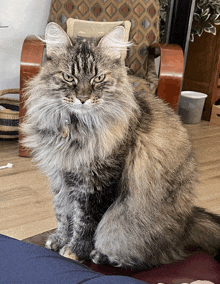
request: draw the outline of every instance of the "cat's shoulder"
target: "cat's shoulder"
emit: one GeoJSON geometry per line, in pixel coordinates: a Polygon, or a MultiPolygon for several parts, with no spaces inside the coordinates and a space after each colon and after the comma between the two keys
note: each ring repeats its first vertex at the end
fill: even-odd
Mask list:
{"type": "Polygon", "coordinates": [[[178,136],[180,133],[187,138],[188,134],[186,129],[183,125],[178,114],[165,102],[150,90],[146,80],[138,78],[137,79],[131,76],[130,81],[132,85],[135,99],[139,107],[138,127],[137,129],[143,132],[147,133],[151,132],[164,134],[166,137],[165,133],[172,133],[173,136],[178,136]]]}

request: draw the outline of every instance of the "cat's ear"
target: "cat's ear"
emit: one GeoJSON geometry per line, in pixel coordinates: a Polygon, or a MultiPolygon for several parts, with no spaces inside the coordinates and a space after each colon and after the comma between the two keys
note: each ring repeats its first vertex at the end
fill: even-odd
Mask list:
{"type": "Polygon", "coordinates": [[[73,45],[70,39],[66,33],[58,24],[52,22],[47,25],[45,33],[46,51],[47,57],[51,57],[52,54],[59,52],[59,51],[61,48],[65,48],[73,45]]]}
{"type": "Polygon", "coordinates": [[[102,38],[99,43],[98,46],[99,47],[102,49],[105,54],[111,56],[111,57],[116,59],[120,59],[122,55],[122,52],[127,49],[127,47],[131,46],[132,45],[130,42],[126,42],[124,41],[125,35],[125,28],[122,26],[117,26],[111,31],[102,38]]]}

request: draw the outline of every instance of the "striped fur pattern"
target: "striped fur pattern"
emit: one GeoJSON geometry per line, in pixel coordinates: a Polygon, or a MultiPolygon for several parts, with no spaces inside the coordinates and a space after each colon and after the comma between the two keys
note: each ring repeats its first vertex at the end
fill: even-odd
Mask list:
{"type": "Polygon", "coordinates": [[[54,195],[54,202],[57,221],[57,231],[47,239],[46,247],[56,251],[65,256],[82,261],[90,259],[96,263],[108,263],[115,266],[138,268],[144,268],[175,261],[184,258],[188,253],[188,246],[201,247],[214,256],[220,246],[220,217],[194,206],[193,189],[196,183],[196,163],[186,129],[182,125],[177,115],[157,97],[136,89],[127,75],[127,70],[120,57],[121,48],[118,47],[124,32],[123,27],[118,27],[100,40],[79,38],[70,40],[61,28],[51,22],[46,30],[47,52],[48,59],[38,75],[27,84],[27,115],[21,128],[26,137],[22,143],[32,150],[34,160],[42,171],[49,177],[54,195]],[[50,31],[51,27],[62,41],[62,45],[51,44],[50,31]],[[113,53],[111,41],[114,36],[118,42],[113,53]]]}

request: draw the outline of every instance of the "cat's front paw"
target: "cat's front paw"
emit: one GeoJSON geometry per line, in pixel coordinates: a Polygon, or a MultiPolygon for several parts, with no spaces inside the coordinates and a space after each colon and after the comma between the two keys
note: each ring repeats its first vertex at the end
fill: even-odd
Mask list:
{"type": "Polygon", "coordinates": [[[45,248],[50,249],[56,252],[59,251],[64,245],[62,240],[61,242],[61,239],[55,234],[53,234],[49,236],[46,242],[45,247],[45,248]]]}
{"type": "Polygon", "coordinates": [[[66,246],[63,247],[59,252],[59,254],[67,258],[77,261],[79,260],[77,256],[73,251],[72,253],[71,247],[70,247],[66,245],[66,246]]]}
{"type": "Polygon", "coordinates": [[[108,257],[108,256],[102,253],[97,250],[93,250],[90,255],[91,260],[96,264],[113,265],[111,266],[120,267],[122,266],[122,263],[118,260],[112,257],[108,257]]]}

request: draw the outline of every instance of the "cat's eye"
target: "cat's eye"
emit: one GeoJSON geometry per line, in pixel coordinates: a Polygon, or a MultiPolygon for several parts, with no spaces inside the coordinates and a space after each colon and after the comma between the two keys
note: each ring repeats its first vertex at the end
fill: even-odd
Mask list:
{"type": "Polygon", "coordinates": [[[76,85],[76,80],[73,75],[71,75],[65,72],[63,72],[62,75],[64,80],[68,82],[72,83],[76,85]]]}
{"type": "Polygon", "coordinates": [[[100,83],[104,81],[106,77],[106,75],[104,74],[100,75],[99,75],[95,77],[92,81],[93,85],[95,83],[100,83]]]}

